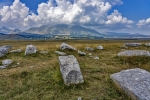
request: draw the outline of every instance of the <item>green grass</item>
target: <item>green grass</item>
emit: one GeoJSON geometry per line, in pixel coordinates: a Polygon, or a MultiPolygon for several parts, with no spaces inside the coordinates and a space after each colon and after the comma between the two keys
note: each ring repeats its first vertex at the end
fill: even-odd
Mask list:
{"type": "MultiPolygon", "coordinates": [[[[31,44],[35,45],[39,50],[44,50],[48,51],[48,55],[44,55],[39,53],[32,55],[24,56],[24,51],[21,53],[8,53],[5,57],[0,58],[0,62],[5,59],[12,59],[14,62],[9,68],[0,70],[0,100],[77,100],[78,97],[82,97],[83,100],[129,100],[129,98],[117,88],[110,78],[110,75],[125,69],[134,68],[141,68],[150,71],[150,62],[148,57],[127,57],[129,58],[121,57],[117,57],[117,53],[122,50],[118,47],[123,45],[126,42],[139,42],[146,43],[150,42],[150,41],[121,41],[110,40],[112,41],[100,40],[91,41],[85,40],[53,40],[49,41],[0,41],[0,45],[12,45],[16,49],[20,48],[25,50],[26,45],[31,44]],[[102,45],[104,48],[104,50],[98,50],[91,52],[93,56],[97,56],[101,59],[95,60],[86,56],[79,56],[76,51],[63,51],[69,54],[74,55],[77,59],[79,63],[85,82],[82,84],[67,86],[65,86],[59,69],[58,55],[54,53],[55,50],[59,50],[59,47],[62,42],[69,44],[75,47],[79,50],[85,51],[87,54],[90,53],[85,50],[86,45],[96,49],[97,46],[102,45]],[[16,66],[12,68],[11,66],[16,66]]],[[[139,49],[150,50],[150,48],[142,45],[142,46],[138,48],[130,47],[127,49],[139,49]]]]}

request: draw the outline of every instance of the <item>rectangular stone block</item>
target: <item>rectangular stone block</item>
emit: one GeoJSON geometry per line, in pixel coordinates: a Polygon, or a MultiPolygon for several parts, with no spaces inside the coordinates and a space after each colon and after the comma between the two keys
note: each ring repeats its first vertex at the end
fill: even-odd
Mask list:
{"type": "Polygon", "coordinates": [[[59,58],[60,69],[63,79],[65,83],[65,84],[69,86],[70,84],[74,84],[83,83],[84,81],[80,68],[79,63],[78,63],[76,58],[72,55],[67,55],[69,56],[61,56],[57,57],[59,58]]]}
{"type": "Polygon", "coordinates": [[[134,100],[150,100],[150,73],[147,71],[142,69],[136,68],[135,69],[131,69],[125,70],[122,71],[111,75],[110,77],[114,82],[117,86],[118,87],[120,88],[128,95],[134,100]]]}

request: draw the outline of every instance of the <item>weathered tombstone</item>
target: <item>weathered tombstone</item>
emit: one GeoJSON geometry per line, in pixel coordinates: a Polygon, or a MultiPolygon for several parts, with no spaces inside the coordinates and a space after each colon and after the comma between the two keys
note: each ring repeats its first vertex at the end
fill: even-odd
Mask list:
{"type": "Polygon", "coordinates": [[[121,56],[127,56],[125,57],[134,56],[150,56],[150,55],[149,51],[143,50],[126,50],[121,52],[120,52],[116,55],[121,56]]]}
{"type": "Polygon", "coordinates": [[[8,49],[6,50],[11,50],[13,47],[10,45],[3,45],[5,46],[0,46],[2,47],[8,49]]]}
{"type": "Polygon", "coordinates": [[[65,43],[63,43],[60,45],[60,49],[63,50],[72,50],[76,51],[76,48],[73,47],[65,43]]]}
{"type": "Polygon", "coordinates": [[[58,51],[55,51],[55,53],[56,53],[63,56],[67,54],[66,53],[58,51]]]}
{"type": "Polygon", "coordinates": [[[136,68],[135,69],[131,69],[125,70],[122,71],[111,75],[110,77],[116,85],[118,87],[121,89],[134,100],[150,100],[150,73],[147,71],[142,69],[136,68]]]}
{"type": "Polygon", "coordinates": [[[141,43],[125,43],[124,46],[137,47],[143,44],[141,43]]]}
{"type": "Polygon", "coordinates": [[[0,57],[3,57],[7,52],[8,54],[8,49],[3,47],[0,47],[0,57]]]}
{"type": "Polygon", "coordinates": [[[97,49],[99,50],[103,50],[104,49],[103,46],[98,46],[97,49]]]}
{"type": "Polygon", "coordinates": [[[59,58],[60,69],[63,79],[65,83],[65,84],[69,86],[70,84],[74,84],[83,83],[84,81],[80,68],[79,63],[78,63],[76,58],[72,55],[68,55],[70,56],[61,56],[57,57],[59,58]]]}
{"type": "Polygon", "coordinates": [[[7,66],[11,64],[12,64],[13,61],[10,59],[5,59],[7,60],[3,60],[2,63],[3,66],[7,66]]]}
{"type": "Polygon", "coordinates": [[[84,52],[82,52],[78,50],[78,54],[81,56],[85,56],[87,54],[84,52]]]}
{"type": "Polygon", "coordinates": [[[8,51],[11,53],[21,53],[22,51],[22,49],[16,49],[18,50],[14,50],[8,51]]]}
{"type": "Polygon", "coordinates": [[[26,46],[25,55],[32,54],[36,53],[37,51],[36,47],[33,45],[28,45],[26,46]]]}
{"type": "Polygon", "coordinates": [[[90,47],[86,47],[86,50],[89,51],[94,51],[94,49],[90,47]]]}

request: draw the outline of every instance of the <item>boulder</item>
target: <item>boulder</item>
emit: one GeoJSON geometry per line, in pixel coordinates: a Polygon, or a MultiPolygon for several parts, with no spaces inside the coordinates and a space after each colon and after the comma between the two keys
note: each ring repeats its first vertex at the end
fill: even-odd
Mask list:
{"type": "Polygon", "coordinates": [[[6,50],[10,50],[14,47],[10,45],[3,45],[5,46],[0,46],[2,47],[8,49],[6,50]]]}
{"type": "Polygon", "coordinates": [[[104,49],[103,46],[98,46],[97,49],[99,50],[103,50],[104,49]]]}
{"type": "Polygon", "coordinates": [[[58,59],[59,57],[60,70],[65,84],[68,86],[72,84],[74,84],[83,83],[84,81],[80,68],[79,63],[78,63],[76,58],[72,55],[68,55],[70,56],[59,56],[58,59]]]}
{"type": "Polygon", "coordinates": [[[125,57],[134,56],[150,56],[150,55],[149,51],[143,50],[126,50],[121,52],[120,52],[116,55],[121,56],[127,56],[125,57]]]}
{"type": "Polygon", "coordinates": [[[147,71],[142,69],[136,68],[135,69],[131,69],[125,70],[122,71],[111,75],[110,77],[119,89],[121,89],[130,97],[134,100],[150,100],[150,73],[147,71]]]}
{"type": "Polygon", "coordinates": [[[13,61],[10,59],[5,59],[7,60],[3,60],[2,63],[3,66],[7,66],[11,64],[12,64],[13,61]]]}
{"type": "Polygon", "coordinates": [[[73,47],[65,43],[63,43],[60,45],[60,49],[63,50],[72,50],[76,51],[76,48],[73,47]]]}
{"type": "Polygon", "coordinates": [[[86,50],[89,51],[94,51],[94,49],[90,47],[86,47],[86,50]]]}
{"type": "Polygon", "coordinates": [[[63,56],[67,54],[66,53],[58,51],[55,51],[55,53],[56,53],[63,56]]]}
{"type": "Polygon", "coordinates": [[[143,44],[141,43],[125,43],[124,46],[137,47],[143,44]]]}
{"type": "Polygon", "coordinates": [[[0,47],[0,57],[2,57],[6,54],[8,53],[8,49],[3,47],[0,47]]]}
{"type": "Polygon", "coordinates": [[[81,56],[85,56],[87,54],[84,52],[82,52],[78,50],[78,54],[81,56]]]}
{"type": "Polygon", "coordinates": [[[0,69],[5,69],[7,67],[5,66],[0,66],[0,69]]]}
{"type": "Polygon", "coordinates": [[[10,51],[8,52],[12,53],[21,53],[22,51],[22,49],[19,49],[10,51]]]}
{"type": "Polygon", "coordinates": [[[36,47],[33,45],[28,45],[26,46],[25,55],[32,54],[36,53],[37,51],[36,47]]]}

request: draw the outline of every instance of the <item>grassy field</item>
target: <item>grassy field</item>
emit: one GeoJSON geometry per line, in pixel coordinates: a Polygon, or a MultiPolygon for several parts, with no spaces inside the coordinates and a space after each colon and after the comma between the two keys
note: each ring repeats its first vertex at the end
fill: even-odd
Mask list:
{"type": "MultiPolygon", "coordinates": [[[[0,70],[0,100],[77,100],[78,97],[82,97],[83,100],[128,100],[129,98],[123,93],[117,89],[110,78],[110,75],[119,71],[131,68],[141,68],[150,71],[150,63],[149,58],[145,57],[134,57],[126,58],[122,57],[122,58],[117,57],[117,53],[121,51],[120,46],[127,42],[132,42],[149,43],[150,41],[134,40],[135,41],[123,40],[116,41],[114,40],[53,40],[49,41],[0,41],[0,45],[12,45],[14,50],[20,48],[24,51],[21,53],[9,53],[5,56],[0,59],[0,65],[3,60],[7,59],[11,59],[14,61],[12,65],[5,69],[0,70]],[[77,85],[65,86],[59,69],[58,55],[53,52],[56,50],[60,50],[59,47],[62,42],[64,42],[78,49],[79,50],[84,51],[87,53],[91,53],[95,56],[97,56],[101,59],[95,60],[86,56],[79,56],[76,51],[63,51],[70,55],[74,55],[77,59],[79,63],[85,82],[82,84],[77,85]],[[50,52],[46,55],[38,53],[33,55],[24,56],[24,52],[26,45],[30,45],[28,44],[32,44],[37,47],[39,51],[44,50],[50,52]],[[95,48],[100,45],[104,46],[104,50],[97,50],[93,52],[88,52],[84,49],[87,46],[97,49],[95,48]]],[[[146,47],[143,45],[137,48],[133,47],[127,48],[128,50],[132,49],[145,50],[150,50],[150,47],[146,47]]]]}

